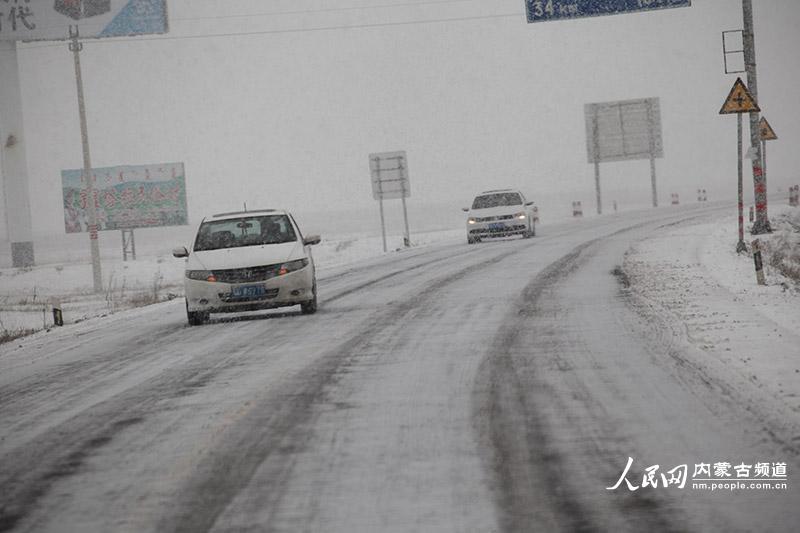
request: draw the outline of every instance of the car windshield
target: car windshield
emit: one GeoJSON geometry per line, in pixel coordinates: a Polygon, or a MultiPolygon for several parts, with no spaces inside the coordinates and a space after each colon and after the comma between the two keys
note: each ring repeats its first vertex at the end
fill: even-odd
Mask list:
{"type": "Polygon", "coordinates": [[[202,251],[258,245],[273,244],[297,241],[295,232],[287,215],[267,215],[265,216],[250,216],[232,219],[205,221],[200,227],[194,247],[194,251],[202,251]]]}
{"type": "Polygon", "coordinates": [[[503,193],[498,193],[483,195],[476,197],[472,206],[472,209],[480,209],[503,206],[509,206],[520,205],[523,203],[519,194],[512,192],[505,192],[503,193]]]}

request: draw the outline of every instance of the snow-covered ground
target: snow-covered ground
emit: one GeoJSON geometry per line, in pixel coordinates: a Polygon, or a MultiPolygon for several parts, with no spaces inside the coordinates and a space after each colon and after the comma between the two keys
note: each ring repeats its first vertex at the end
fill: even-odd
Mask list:
{"type": "Polygon", "coordinates": [[[6,520],[20,531],[109,530],[441,531],[609,530],[784,531],[799,518],[793,476],[797,469],[797,379],[787,369],[799,335],[755,311],[703,269],[725,260],[751,265],[749,258],[710,253],[717,240],[733,245],[725,206],[661,208],[542,226],[538,238],[467,245],[460,232],[428,245],[383,255],[378,241],[376,258],[356,253],[359,243],[347,245],[356,262],[320,272],[321,312],[308,317],[292,311],[234,320],[215,317],[204,327],[188,328],[180,300],[119,312],[0,346],[0,457],[0,478],[6,488],[6,520]],[[657,488],[606,490],[619,476],[628,456],[637,460],[629,479],[639,482],[642,467],[711,461],[785,461],[790,473],[788,490],[727,492],[657,488]],[[723,341],[739,330],[782,356],[783,374],[773,371],[745,334],[737,346],[723,341]],[[720,314],[732,321],[718,331],[720,314]]]}
{"type": "MultiPolygon", "coordinates": [[[[764,259],[766,286],[758,286],[751,254],[736,254],[737,232],[735,212],[711,222],[677,226],[671,230],[637,243],[626,254],[623,266],[634,304],[646,316],[658,322],[690,347],[691,363],[701,372],[724,377],[731,388],[744,393],[752,408],[778,425],[790,424],[795,431],[800,431],[800,347],[795,344],[800,326],[800,280],[786,277],[772,265],[768,254],[764,259]]],[[[800,254],[800,208],[779,207],[772,212],[773,234],[759,237],[767,250],[781,249],[788,256],[800,254]]],[[[745,237],[750,252],[753,236],[747,232],[745,237]]]]}

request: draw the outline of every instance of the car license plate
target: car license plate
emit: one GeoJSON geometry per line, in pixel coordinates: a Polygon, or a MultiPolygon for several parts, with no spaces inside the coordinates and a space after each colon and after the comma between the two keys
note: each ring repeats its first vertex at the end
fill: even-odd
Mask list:
{"type": "Polygon", "coordinates": [[[490,223],[489,226],[488,226],[490,230],[503,230],[506,228],[505,224],[501,223],[490,223]]]}
{"type": "Polygon", "coordinates": [[[264,296],[265,292],[265,287],[262,285],[246,285],[244,286],[239,286],[233,287],[231,293],[232,297],[237,298],[256,298],[264,296]]]}

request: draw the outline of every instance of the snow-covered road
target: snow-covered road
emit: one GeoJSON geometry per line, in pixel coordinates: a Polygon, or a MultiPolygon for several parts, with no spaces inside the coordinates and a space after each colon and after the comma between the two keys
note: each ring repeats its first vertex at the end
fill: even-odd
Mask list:
{"type": "MultiPolygon", "coordinates": [[[[276,313],[239,320],[215,319],[204,327],[186,328],[182,301],[173,301],[67,327],[0,348],[0,531],[571,531],[582,530],[659,531],[790,531],[799,519],[797,409],[781,405],[782,423],[761,415],[770,408],[769,397],[751,392],[749,382],[733,380],[718,359],[704,365],[667,318],[644,311],[621,266],[630,247],[679,226],[701,223],[719,215],[719,208],[690,207],[604,217],[541,228],[536,239],[430,246],[326,271],[319,282],[321,308],[319,314],[276,313]],[[658,463],[662,472],[686,463],[690,477],[698,463],[787,463],[789,489],[769,491],[718,491],[660,486],[606,490],[619,480],[629,456],[635,460],[627,479],[640,487],[644,468],[658,463]]],[[[786,330],[780,342],[800,347],[800,332],[786,330]]]]}

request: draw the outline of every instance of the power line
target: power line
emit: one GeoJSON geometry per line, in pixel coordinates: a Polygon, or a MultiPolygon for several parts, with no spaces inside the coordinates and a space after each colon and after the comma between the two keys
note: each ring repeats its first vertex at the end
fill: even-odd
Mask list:
{"type": "MultiPolygon", "coordinates": [[[[329,13],[353,11],[361,11],[401,7],[416,7],[430,5],[450,4],[474,2],[476,0],[422,0],[424,1],[381,4],[369,6],[354,6],[331,8],[297,10],[287,11],[260,12],[252,13],[242,13],[231,15],[222,15],[187,17],[179,17],[169,18],[167,22],[188,21],[221,20],[240,18],[254,18],[270,16],[292,15],[322,13],[329,13]]],[[[81,21],[81,28],[93,28],[101,30],[105,25],[90,20],[85,20],[81,21]]],[[[39,25],[36,29],[43,30],[62,28],[63,26],[46,26],[39,25]]]]}
{"type": "MultiPolygon", "coordinates": [[[[248,32],[234,32],[177,36],[151,37],[114,38],[104,39],[93,39],[92,43],[101,44],[128,42],[159,41],[182,40],[224,37],[239,37],[259,35],[270,35],[297,33],[321,32],[325,31],[388,27],[397,26],[407,26],[440,23],[459,22],[517,17],[525,16],[523,13],[512,13],[431,19],[407,21],[327,26],[308,28],[298,28],[275,30],[264,30],[248,32]]],[[[18,50],[28,50],[63,46],[60,44],[50,44],[38,46],[29,46],[18,50]]]]}
{"type": "Polygon", "coordinates": [[[331,8],[267,12],[243,14],[172,18],[171,20],[176,21],[210,20],[240,18],[250,18],[266,16],[306,14],[335,12],[360,11],[400,7],[412,7],[430,5],[464,3],[473,2],[476,0],[427,0],[427,1],[391,3],[367,6],[355,6],[331,8]]]}

